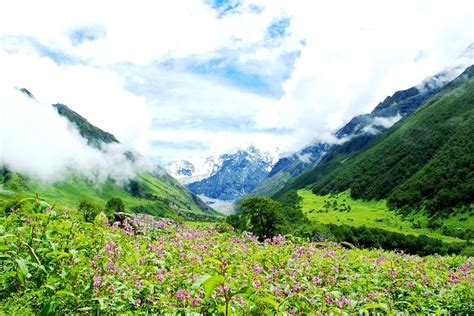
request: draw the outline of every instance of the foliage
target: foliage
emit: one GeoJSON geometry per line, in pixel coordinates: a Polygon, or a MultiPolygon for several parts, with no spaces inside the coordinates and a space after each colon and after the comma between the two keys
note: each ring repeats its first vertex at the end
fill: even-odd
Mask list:
{"type": "Polygon", "coordinates": [[[95,182],[82,176],[72,175],[63,181],[52,183],[44,183],[31,179],[25,178],[16,173],[6,171],[5,176],[0,178],[0,186],[3,182],[3,187],[12,191],[10,192],[0,190],[0,199],[13,200],[19,197],[34,197],[36,193],[49,200],[58,201],[57,209],[76,208],[83,199],[91,199],[105,205],[112,198],[120,198],[127,210],[138,208],[150,212],[159,208],[149,206],[160,202],[159,212],[154,215],[167,217],[171,216],[180,217],[191,220],[210,219],[214,221],[222,220],[223,216],[203,203],[198,197],[183,187],[168,175],[155,175],[148,173],[141,173],[133,180],[140,193],[138,197],[133,196],[127,189],[109,179],[103,182],[95,182]],[[22,179],[20,189],[12,189],[12,180],[22,179]],[[165,211],[169,216],[161,215],[165,211]]]}
{"type": "Polygon", "coordinates": [[[58,213],[50,208],[39,207],[39,201],[31,200],[9,214],[0,218],[0,314],[172,314],[259,315],[295,314],[304,315],[318,311],[325,314],[381,313],[386,314],[416,313],[429,314],[469,314],[474,308],[472,259],[460,256],[435,256],[419,257],[396,252],[362,249],[348,249],[337,244],[324,242],[308,243],[279,236],[261,242],[251,233],[238,234],[215,226],[195,228],[164,220],[158,221],[158,227],[146,230],[147,223],[141,220],[130,222],[126,221],[109,226],[86,222],[73,212],[58,213]]]}
{"type": "Polygon", "coordinates": [[[257,196],[253,197],[247,198],[238,203],[241,210],[238,221],[234,216],[227,222],[231,224],[234,223],[235,227],[244,230],[250,231],[256,235],[261,239],[270,238],[281,232],[282,226],[284,223],[284,218],[282,212],[282,205],[278,202],[266,197],[257,196]]]}
{"type": "Polygon", "coordinates": [[[79,203],[78,207],[78,211],[83,215],[85,221],[89,222],[93,222],[97,215],[102,212],[104,211],[104,206],[94,201],[84,199],[79,203]]]}
{"type": "Polygon", "coordinates": [[[118,212],[124,212],[125,210],[125,208],[123,202],[120,198],[116,197],[113,197],[107,201],[105,209],[106,210],[106,214],[109,219],[114,219],[114,214],[118,212]]]}
{"type": "Polygon", "coordinates": [[[301,199],[300,206],[304,214],[313,222],[318,222],[324,224],[331,224],[355,226],[365,226],[371,228],[377,228],[399,233],[417,235],[424,234],[429,237],[442,239],[447,242],[458,242],[471,239],[472,229],[474,222],[474,217],[460,212],[451,214],[448,218],[438,219],[431,218],[422,212],[411,214],[401,214],[389,209],[385,200],[364,200],[351,198],[350,191],[347,191],[336,194],[318,195],[313,194],[311,190],[305,189],[296,191],[301,199]]]}
{"type": "Polygon", "coordinates": [[[359,247],[370,248],[382,248],[386,250],[402,250],[407,253],[420,255],[422,256],[434,254],[446,255],[447,254],[459,254],[465,247],[465,243],[445,243],[439,239],[435,238],[431,238],[425,235],[416,235],[398,233],[376,228],[371,228],[364,226],[357,227],[356,226],[328,224],[325,225],[330,233],[328,235],[333,237],[332,239],[341,242],[347,242],[359,247]]]}

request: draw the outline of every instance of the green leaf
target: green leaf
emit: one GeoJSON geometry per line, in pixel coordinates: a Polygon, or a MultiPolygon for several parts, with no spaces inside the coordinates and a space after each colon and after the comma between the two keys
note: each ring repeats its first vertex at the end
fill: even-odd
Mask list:
{"type": "Polygon", "coordinates": [[[225,281],[225,279],[223,276],[219,275],[216,275],[209,278],[202,284],[204,288],[205,298],[208,299],[212,294],[217,286],[225,281]]]}
{"type": "Polygon", "coordinates": [[[52,251],[47,254],[48,257],[52,256],[60,258],[63,257],[68,257],[71,255],[67,253],[62,251],[52,251]]]}
{"type": "Polygon", "coordinates": [[[277,310],[278,310],[279,304],[272,298],[267,296],[267,297],[262,298],[258,301],[263,302],[271,305],[277,310]]]}
{"type": "Polygon", "coordinates": [[[210,278],[212,277],[212,275],[206,274],[204,275],[203,275],[198,278],[197,279],[192,286],[193,289],[199,288],[202,284],[210,278]]]}
{"type": "Polygon", "coordinates": [[[247,298],[257,292],[256,291],[253,287],[243,287],[240,289],[235,293],[232,295],[237,295],[241,296],[245,298],[247,298]]]}
{"type": "Polygon", "coordinates": [[[207,258],[203,261],[205,262],[212,263],[216,265],[221,266],[222,264],[222,262],[217,259],[213,258],[207,258]]]}
{"type": "Polygon", "coordinates": [[[388,306],[386,304],[378,303],[373,303],[366,305],[361,308],[361,309],[371,311],[369,310],[378,309],[388,310],[388,306]]]}
{"type": "Polygon", "coordinates": [[[59,290],[61,291],[57,291],[55,294],[59,296],[66,296],[75,297],[75,294],[73,292],[64,290],[59,290]]]}
{"type": "Polygon", "coordinates": [[[18,268],[17,269],[17,273],[19,280],[24,286],[27,277],[28,279],[31,275],[29,273],[27,265],[27,261],[24,259],[18,259],[16,260],[18,268]]]}

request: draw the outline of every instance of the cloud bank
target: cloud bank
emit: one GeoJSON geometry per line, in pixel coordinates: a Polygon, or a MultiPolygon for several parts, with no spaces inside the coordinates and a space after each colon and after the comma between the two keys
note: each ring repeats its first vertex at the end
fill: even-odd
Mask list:
{"type": "Polygon", "coordinates": [[[300,0],[244,0],[212,1],[208,0],[148,1],[98,1],[87,0],[74,4],[56,0],[32,1],[21,0],[0,3],[0,77],[7,77],[14,86],[28,87],[44,103],[63,102],[96,125],[114,134],[122,142],[157,160],[164,162],[197,154],[207,156],[238,147],[255,146],[264,150],[294,151],[315,140],[334,140],[332,133],[355,115],[370,112],[377,103],[398,90],[417,85],[426,77],[435,74],[458,61],[459,54],[474,41],[474,5],[472,1],[458,0],[447,3],[443,1],[342,1],[320,2],[300,0]]]}
{"type": "Polygon", "coordinates": [[[138,170],[142,170],[148,165],[140,160],[132,163],[125,158],[124,153],[128,148],[120,144],[111,144],[103,146],[102,151],[87,145],[87,140],[82,137],[76,127],[65,118],[61,117],[50,104],[39,103],[18,90],[7,86],[0,85],[0,125],[2,129],[0,136],[0,165],[5,166],[9,169],[46,182],[65,180],[70,174],[79,174],[99,182],[112,178],[120,182],[133,178],[138,170]]]}

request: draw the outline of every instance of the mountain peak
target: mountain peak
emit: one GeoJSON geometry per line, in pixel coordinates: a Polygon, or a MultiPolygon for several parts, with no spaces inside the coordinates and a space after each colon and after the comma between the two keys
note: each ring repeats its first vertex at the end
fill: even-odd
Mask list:
{"type": "Polygon", "coordinates": [[[119,142],[114,135],[104,131],[88,122],[89,121],[82,116],[65,105],[60,103],[51,105],[57,110],[58,114],[66,118],[73,124],[77,127],[82,137],[86,138],[89,145],[100,149],[102,143],[108,144],[113,143],[119,143],[119,142]]]}
{"type": "Polygon", "coordinates": [[[474,59],[474,43],[471,43],[461,54],[458,58],[463,58],[474,59]]]}

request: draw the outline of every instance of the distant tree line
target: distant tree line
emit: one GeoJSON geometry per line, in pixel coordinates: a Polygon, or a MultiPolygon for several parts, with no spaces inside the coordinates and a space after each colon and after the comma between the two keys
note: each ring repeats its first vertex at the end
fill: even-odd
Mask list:
{"type": "Polygon", "coordinates": [[[359,227],[345,225],[325,224],[309,221],[298,206],[301,198],[297,195],[296,191],[289,191],[277,201],[264,197],[257,196],[244,199],[237,204],[238,215],[229,215],[225,221],[239,231],[251,231],[262,240],[281,234],[290,235],[314,241],[324,241],[324,240],[348,243],[356,247],[367,248],[380,248],[388,250],[399,250],[411,254],[423,255],[440,254],[459,254],[474,255],[474,247],[470,242],[448,243],[436,238],[432,238],[425,235],[407,235],[378,228],[372,228],[363,226],[359,227]]]}

